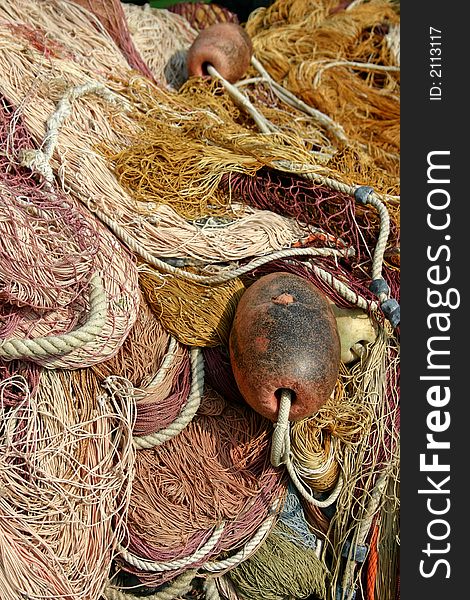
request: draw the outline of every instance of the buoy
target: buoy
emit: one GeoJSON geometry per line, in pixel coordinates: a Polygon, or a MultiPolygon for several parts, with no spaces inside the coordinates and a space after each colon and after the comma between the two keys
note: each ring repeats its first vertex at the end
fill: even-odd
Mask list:
{"type": "Polygon", "coordinates": [[[188,76],[207,76],[207,66],[212,65],[222,77],[230,82],[234,83],[243,77],[249,66],[253,49],[251,39],[241,26],[232,22],[214,24],[201,30],[188,51],[187,60],[188,76]]]}
{"type": "Polygon", "coordinates": [[[289,420],[299,420],[315,413],[330,398],[339,374],[341,347],[335,318],[328,299],[315,285],[302,277],[285,272],[275,272],[261,277],[246,290],[238,303],[229,338],[230,360],[237,385],[246,402],[255,410],[272,421],[277,420],[281,390],[286,389],[291,391],[291,406],[289,420]]]}

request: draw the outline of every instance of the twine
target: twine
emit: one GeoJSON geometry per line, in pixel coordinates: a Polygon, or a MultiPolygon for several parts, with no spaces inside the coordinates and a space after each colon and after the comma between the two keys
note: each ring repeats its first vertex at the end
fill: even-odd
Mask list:
{"type": "Polygon", "coordinates": [[[281,258],[297,256],[331,256],[346,257],[354,254],[354,249],[341,250],[326,248],[290,248],[277,251],[257,258],[244,265],[232,270],[222,270],[218,273],[214,275],[205,275],[191,272],[172,265],[156,257],[149,252],[112,219],[97,209],[93,210],[97,215],[113,232],[121,241],[133,251],[140,256],[150,265],[165,273],[169,273],[192,281],[208,284],[220,284],[239,277],[255,269],[264,264],[281,258]]]}
{"type": "Polygon", "coordinates": [[[277,517],[276,511],[280,501],[276,501],[271,508],[271,514],[264,522],[253,536],[250,541],[246,543],[240,551],[228,558],[223,560],[206,562],[202,566],[202,570],[213,572],[225,571],[234,568],[250,557],[262,543],[271,529],[277,517]]]}
{"type": "Polygon", "coordinates": [[[388,483],[389,471],[387,468],[378,478],[372,490],[368,504],[364,515],[361,521],[353,542],[350,547],[342,580],[342,592],[337,600],[351,600],[354,596],[354,587],[352,583],[354,576],[354,571],[357,564],[354,557],[355,547],[364,545],[374,517],[378,509],[388,483]]]}
{"type": "Polygon", "coordinates": [[[324,113],[308,105],[287,89],[272,78],[259,60],[253,55],[251,58],[251,63],[260,74],[262,79],[267,82],[275,94],[282,100],[291,106],[304,112],[315,119],[331,133],[342,143],[347,144],[348,140],[343,127],[324,113]]]}
{"type": "Polygon", "coordinates": [[[55,150],[58,140],[59,130],[65,120],[72,113],[72,103],[76,100],[84,96],[91,94],[97,95],[107,101],[108,103],[120,106],[126,112],[130,110],[130,107],[125,100],[107,88],[103,84],[96,82],[88,82],[68,89],[56,105],[55,109],[46,122],[46,132],[42,146],[42,149],[23,149],[20,153],[20,164],[28,168],[33,172],[40,174],[48,184],[50,189],[54,179],[54,173],[52,168],[49,164],[55,150]]]}
{"type": "Polygon", "coordinates": [[[190,556],[164,562],[151,561],[147,559],[143,559],[136,556],[121,546],[118,546],[118,551],[122,558],[131,565],[143,571],[148,572],[157,573],[174,570],[186,569],[194,564],[199,562],[214,549],[222,536],[227,523],[223,522],[216,527],[216,528],[205,544],[198,549],[190,556]]]}

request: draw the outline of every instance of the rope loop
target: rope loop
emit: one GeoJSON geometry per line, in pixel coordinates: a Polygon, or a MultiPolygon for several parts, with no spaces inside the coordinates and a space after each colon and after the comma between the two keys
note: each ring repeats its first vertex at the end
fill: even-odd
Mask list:
{"type": "Polygon", "coordinates": [[[323,500],[319,500],[313,496],[313,492],[299,477],[291,457],[290,442],[290,423],[288,419],[291,406],[291,391],[287,389],[282,389],[281,392],[278,419],[274,427],[272,439],[271,453],[270,457],[272,465],[276,467],[285,464],[287,470],[292,482],[304,499],[316,506],[323,508],[332,505],[338,497],[343,487],[343,477],[340,475],[334,488],[329,497],[323,500]]]}
{"type": "Polygon", "coordinates": [[[213,551],[225,530],[226,523],[222,521],[215,529],[207,541],[197,550],[192,555],[168,561],[160,562],[153,561],[141,558],[133,554],[123,547],[118,545],[119,553],[125,561],[134,567],[146,572],[159,573],[182,569],[186,569],[193,566],[204,558],[213,551]]]}
{"type": "Polygon", "coordinates": [[[138,449],[148,449],[164,443],[178,434],[191,422],[196,413],[199,408],[204,388],[204,359],[200,348],[192,348],[190,356],[191,368],[191,385],[187,401],[183,406],[178,417],[169,425],[165,428],[153,434],[145,436],[134,436],[133,439],[134,446],[138,449]]]}
{"type": "Polygon", "coordinates": [[[280,402],[278,415],[278,419],[274,426],[272,437],[271,452],[271,464],[276,467],[286,463],[289,459],[290,449],[290,423],[288,418],[291,406],[291,394],[290,390],[282,389],[281,392],[280,402]]]}
{"type": "Polygon", "coordinates": [[[395,329],[400,324],[400,307],[396,300],[389,297],[389,288],[382,276],[383,261],[390,229],[390,219],[388,211],[385,205],[370,186],[361,186],[355,189],[354,194],[354,199],[364,205],[370,204],[376,208],[380,217],[380,227],[379,234],[374,253],[372,265],[372,281],[369,288],[379,299],[381,309],[383,314],[390,322],[395,329]]]}
{"type": "Polygon", "coordinates": [[[90,280],[89,315],[85,324],[68,333],[54,336],[47,336],[27,339],[15,338],[0,340],[0,358],[7,360],[19,359],[42,363],[47,361],[46,368],[55,368],[53,357],[61,357],[94,341],[101,332],[106,322],[107,314],[107,301],[106,294],[101,277],[96,273],[90,280]]]}

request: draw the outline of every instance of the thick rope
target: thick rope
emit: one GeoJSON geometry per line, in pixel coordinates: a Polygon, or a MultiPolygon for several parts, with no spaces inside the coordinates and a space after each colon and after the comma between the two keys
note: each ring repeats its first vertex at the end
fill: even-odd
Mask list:
{"type": "Polygon", "coordinates": [[[289,459],[286,463],[287,470],[292,481],[296,488],[305,500],[311,504],[321,508],[325,508],[332,505],[338,498],[343,488],[343,477],[340,475],[334,488],[326,499],[321,501],[315,498],[311,492],[307,490],[305,485],[298,477],[293,462],[289,459]]]}
{"type": "MultiPolygon", "coordinates": [[[[325,248],[286,248],[257,258],[252,261],[233,270],[225,270],[213,275],[203,275],[184,270],[156,257],[150,253],[111,218],[95,207],[90,208],[103,223],[107,225],[120,240],[131,250],[140,256],[150,265],[165,273],[172,274],[190,281],[208,284],[220,284],[239,277],[271,261],[294,256],[335,256],[348,257],[353,255],[355,251],[351,248],[344,250],[325,248]]],[[[146,269],[144,264],[139,270],[146,269]]]]}
{"type": "Polygon", "coordinates": [[[267,134],[275,133],[280,130],[267,119],[258,111],[248,98],[248,97],[241,93],[237,87],[229,82],[219,74],[217,70],[210,63],[207,67],[207,71],[210,76],[220,81],[224,87],[229,93],[233,100],[247,112],[248,112],[255,122],[261,132],[267,134]]]}
{"type": "Polygon", "coordinates": [[[165,428],[153,434],[145,436],[136,436],[133,438],[134,446],[138,449],[148,449],[161,444],[172,438],[182,431],[192,420],[200,405],[202,395],[204,386],[204,364],[202,352],[199,348],[193,348],[190,353],[191,369],[191,385],[187,400],[182,409],[177,419],[165,428]]]}
{"type": "Polygon", "coordinates": [[[159,368],[157,373],[150,383],[148,387],[153,387],[159,385],[164,379],[168,371],[171,367],[174,358],[177,352],[178,347],[178,343],[176,339],[172,336],[170,336],[168,347],[163,361],[159,368]]]}
{"type": "Polygon", "coordinates": [[[197,550],[190,556],[164,562],[159,562],[147,560],[136,556],[121,546],[117,546],[120,555],[126,562],[142,571],[149,572],[162,572],[187,568],[199,562],[215,548],[225,529],[225,522],[221,522],[216,528],[206,543],[197,550]]]}
{"type": "Polygon", "coordinates": [[[225,571],[234,568],[250,557],[256,550],[264,540],[273,525],[277,515],[276,510],[278,503],[277,501],[272,507],[270,511],[272,513],[258,529],[254,536],[244,546],[239,552],[224,560],[206,562],[201,568],[203,570],[213,572],[225,571]]]}
{"type": "MultiPolygon", "coordinates": [[[[85,324],[66,334],[54,336],[47,336],[29,339],[7,339],[0,341],[0,358],[7,360],[20,359],[39,359],[43,361],[49,357],[60,357],[95,340],[102,330],[105,324],[107,316],[107,299],[102,280],[99,274],[94,274],[90,280],[90,296],[89,300],[90,308],[88,318],[85,324]]],[[[54,368],[55,362],[51,360],[45,367],[54,368]]]]}
{"type": "MultiPolygon", "coordinates": [[[[387,208],[377,196],[371,187],[365,186],[360,186],[355,190],[354,195],[357,200],[365,205],[370,204],[378,211],[380,218],[380,227],[379,234],[374,252],[372,267],[372,272],[371,276],[373,280],[382,278],[383,257],[385,252],[390,230],[390,219],[387,208]]],[[[388,296],[379,297],[379,299],[382,303],[388,296]]]]}
{"type": "Polygon", "coordinates": [[[328,507],[334,503],[340,494],[343,487],[343,477],[340,475],[336,484],[329,497],[324,500],[319,500],[314,497],[310,489],[308,491],[306,485],[298,477],[293,463],[291,459],[290,440],[290,423],[288,419],[291,406],[291,391],[284,388],[281,392],[280,403],[277,422],[275,424],[273,432],[271,450],[271,464],[276,467],[285,464],[286,468],[293,483],[303,498],[311,504],[323,508],[328,507]]]}
{"type": "MultiPolygon", "coordinates": [[[[145,597],[146,600],[174,600],[191,590],[191,585],[192,581],[197,574],[197,570],[189,570],[180,575],[163,589],[154,594],[145,597]]],[[[107,600],[135,600],[136,596],[131,594],[127,594],[110,586],[104,590],[104,595],[107,600]]]]}
{"type": "Polygon", "coordinates": [[[368,186],[360,186],[354,192],[355,200],[365,205],[370,204],[375,207],[379,214],[380,218],[380,230],[374,253],[372,265],[372,279],[369,289],[378,297],[382,311],[387,318],[391,323],[393,327],[397,327],[400,322],[400,308],[398,302],[389,296],[389,288],[382,276],[383,261],[390,229],[390,220],[387,208],[377,196],[372,188],[368,186]]]}
{"type": "Polygon", "coordinates": [[[321,279],[327,283],[347,301],[366,311],[369,309],[376,312],[379,308],[379,305],[375,302],[371,302],[358,294],[343,282],[327,271],[315,265],[312,265],[313,270],[321,279]]]}

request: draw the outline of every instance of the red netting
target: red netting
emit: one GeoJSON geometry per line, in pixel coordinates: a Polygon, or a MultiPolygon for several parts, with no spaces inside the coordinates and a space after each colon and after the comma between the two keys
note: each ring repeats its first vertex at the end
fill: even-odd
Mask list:
{"type": "MultiPolygon", "coordinates": [[[[380,221],[374,208],[357,205],[351,196],[310,182],[302,178],[268,169],[261,169],[255,178],[241,174],[232,174],[223,180],[223,184],[227,189],[230,187],[234,199],[258,208],[270,210],[296,219],[300,223],[304,223],[318,227],[327,233],[343,240],[347,246],[355,248],[357,253],[351,264],[360,264],[368,258],[366,248],[373,249],[379,232],[380,221]]],[[[392,217],[388,247],[393,248],[399,246],[399,229],[392,217]]]]}
{"type": "MultiPolygon", "coordinates": [[[[225,524],[220,537],[206,555],[197,560],[191,559],[191,568],[196,567],[226,551],[232,551],[249,541],[268,516],[270,507],[285,495],[285,483],[283,471],[270,465],[270,440],[272,424],[245,405],[231,405],[210,388],[206,389],[200,408],[190,424],[174,438],[150,450],[139,450],[136,459],[136,470],[128,519],[129,541],[128,548],[133,555],[158,562],[164,562],[191,556],[209,540],[217,526],[225,524]],[[168,518],[172,521],[173,529],[168,529],[168,518]]],[[[185,565],[162,573],[146,573],[124,561],[123,569],[138,576],[141,582],[150,587],[161,585],[185,570],[185,565]]]]}
{"type": "Polygon", "coordinates": [[[208,4],[204,3],[183,2],[171,6],[168,10],[184,17],[195,30],[199,31],[219,22],[230,22],[239,23],[238,16],[224,7],[213,3],[208,4]]]}
{"type": "MultiPolygon", "coordinates": [[[[104,326],[91,342],[82,344],[75,352],[70,352],[57,359],[56,366],[77,368],[108,359],[116,353],[134,323],[140,299],[136,266],[126,251],[117,242],[112,234],[79,203],[58,189],[51,193],[33,179],[28,171],[20,167],[22,150],[29,150],[34,147],[22,124],[20,114],[13,110],[8,100],[2,97],[0,101],[0,193],[2,197],[0,227],[0,336],[6,339],[40,338],[55,335],[67,334],[87,321],[90,307],[90,280],[94,274],[99,274],[107,304],[107,312],[104,326]],[[127,310],[123,310],[119,303],[126,298],[127,310]]],[[[43,365],[55,359],[47,354],[28,355],[26,359],[43,365]]]]}

